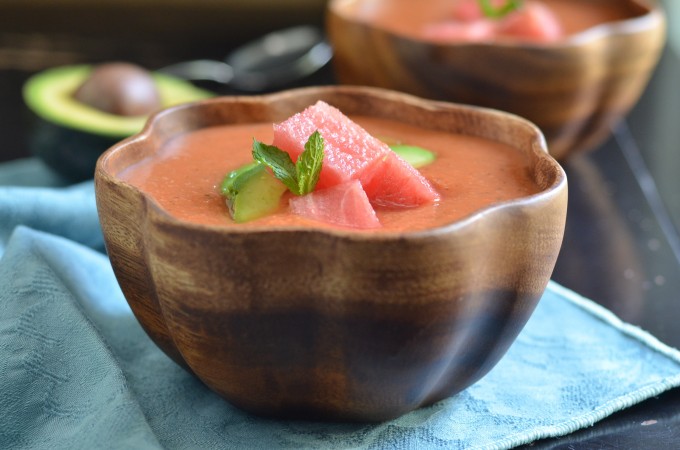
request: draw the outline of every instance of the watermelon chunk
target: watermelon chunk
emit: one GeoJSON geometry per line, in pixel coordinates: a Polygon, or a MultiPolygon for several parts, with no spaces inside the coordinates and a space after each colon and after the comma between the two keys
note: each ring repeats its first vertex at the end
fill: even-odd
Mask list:
{"type": "Polygon", "coordinates": [[[473,42],[491,40],[495,34],[495,26],[491,21],[481,19],[470,22],[465,22],[449,21],[432,24],[425,26],[423,30],[424,37],[434,41],[443,42],[466,41],[473,42]]]}
{"type": "Polygon", "coordinates": [[[374,205],[389,208],[403,208],[414,207],[424,204],[431,203],[439,199],[439,194],[416,169],[396,154],[392,152],[369,166],[362,174],[361,182],[366,193],[374,205]]]}
{"type": "Polygon", "coordinates": [[[368,199],[366,194],[358,180],[353,180],[324,189],[315,191],[307,195],[294,197],[289,200],[290,209],[292,213],[305,217],[337,225],[358,228],[377,228],[381,226],[376,214],[368,199]]]}
{"type": "Polygon", "coordinates": [[[323,167],[317,187],[321,189],[354,179],[373,161],[383,156],[391,151],[387,145],[369,134],[357,124],[353,122],[336,108],[320,100],[315,104],[296,114],[279,124],[274,124],[274,132],[273,145],[289,153],[292,160],[296,161],[298,156],[304,149],[304,144],[312,133],[317,129],[323,137],[325,144],[324,150],[325,154],[323,167]]]}
{"type": "Polygon", "coordinates": [[[552,10],[541,2],[526,2],[522,9],[515,12],[509,15],[497,25],[497,31],[498,35],[505,36],[509,36],[535,42],[550,42],[558,40],[563,37],[564,32],[558,18],[552,10]]]}
{"type": "MultiPolygon", "coordinates": [[[[500,19],[490,19],[485,16],[477,0],[460,0],[453,5],[450,19],[442,22],[429,25],[423,29],[424,36],[432,40],[440,42],[473,41],[482,41],[505,37],[519,39],[532,42],[553,42],[563,37],[564,33],[561,25],[556,15],[550,8],[540,1],[529,0],[524,2],[520,9],[511,12],[500,19]]],[[[496,8],[505,5],[508,0],[495,0],[490,3],[496,8]]]]}
{"type": "MultiPolygon", "coordinates": [[[[451,17],[457,21],[466,22],[471,22],[479,20],[485,17],[481,8],[478,0],[457,0],[452,5],[451,17]]],[[[500,4],[504,4],[506,0],[496,0],[491,4],[497,8],[500,4]]]]}
{"type": "Polygon", "coordinates": [[[390,180],[400,180],[401,184],[385,182],[367,192],[370,202],[376,205],[386,205],[397,206],[395,199],[409,200],[400,206],[411,207],[434,201],[438,196],[428,181],[408,163],[394,154],[387,144],[374,137],[336,108],[320,101],[274,126],[274,134],[273,145],[288,153],[294,162],[304,149],[304,144],[312,133],[318,129],[325,141],[323,166],[316,189],[323,189],[353,180],[373,180],[373,185],[377,186],[380,177],[390,180]],[[407,189],[415,191],[408,194],[407,189]]]}

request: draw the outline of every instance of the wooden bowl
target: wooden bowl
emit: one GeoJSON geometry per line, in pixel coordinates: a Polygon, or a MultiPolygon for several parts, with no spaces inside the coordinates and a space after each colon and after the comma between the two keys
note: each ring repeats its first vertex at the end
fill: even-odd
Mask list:
{"type": "MultiPolygon", "coordinates": [[[[553,44],[534,44],[511,41],[464,43],[437,43],[375,25],[368,19],[359,19],[352,9],[374,9],[373,15],[381,1],[359,0],[330,0],[327,9],[327,31],[334,50],[334,67],[340,83],[375,86],[407,92],[423,97],[490,107],[515,113],[537,124],[546,137],[550,153],[558,159],[563,159],[574,153],[594,148],[610,135],[611,127],[627,114],[642,93],[658,60],[665,41],[666,16],[655,0],[596,0],[623,9],[630,17],[586,29],[553,44]]],[[[416,15],[429,16],[415,9],[426,9],[434,3],[419,3],[408,0],[390,0],[396,4],[409,1],[416,15]]]]}
{"type": "Polygon", "coordinates": [[[234,405],[255,413],[279,417],[372,421],[389,419],[455,394],[481,378],[498,362],[521,330],[543,293],[553,269],[563,237],[567,196],[565,172],[547,152],[539,129],[523,119],[502,112],[430,101],[379,89],[341,86],[299,89],[264,96],[219,98],[168,109],[152,117],[143,132],[112,147],[98,161],[95,177],[98,212],[112,266],[132,310],[152,340],[173,359],[234,405]],[[153,153],[178,134],[226,123],[280,121],[320,99],[345,112],[392,119],[429,128],[481,136],[508,144],[526,156],[540,193],[497,204],[442,227],[415,232],[376,233],[302,227],[253,229],[244,224],[226,227],[199,225],[174,219],[147,195],[119,178],[122,171],[153,153]]]}

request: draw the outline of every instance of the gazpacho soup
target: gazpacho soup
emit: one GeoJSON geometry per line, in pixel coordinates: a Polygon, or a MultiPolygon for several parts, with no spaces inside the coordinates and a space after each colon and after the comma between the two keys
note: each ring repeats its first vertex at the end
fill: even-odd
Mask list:
{"type": "Polygon", "coordinates": [[[449,224],[494,204],[531,195],[540,191],[528,154],[505,144],[478,137],[419,127],[394,120],[357,115],[347,116],[334,107],[321,101],[281,122],[267,123],[228,124],[190,131],[172,138],[157,152],[125,170],[120,177],[150,196],[169,214],[179,219],[214,226],[339,228],[368,232],[423,230],[449,224]]]}
{"type": "Polygon", "coordinates": [[[345,13],[379,28],[412,38],[446,42],[466,41],[517,40],[536,42],[553,42],[604,23],[619,21],[642,15],[645,11],[631,2],[618,0],[430,0],[420,3],[409,0],[389,0],[357,1],[349,0],[343,5],[345,13]]]}

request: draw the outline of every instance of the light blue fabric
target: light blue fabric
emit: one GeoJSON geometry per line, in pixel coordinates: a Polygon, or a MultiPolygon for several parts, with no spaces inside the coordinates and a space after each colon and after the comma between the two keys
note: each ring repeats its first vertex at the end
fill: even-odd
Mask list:
{"type": "Polygon", "coordinates": [[[61,189],[0,187],[0,449],[86,449],[97,448],[174,449],[383,448],[460,448],[493,449],[508,448],[544,437],[561,435],[590,425],[613,412],[680,385],[680,354],[642,331],[619,321],[608,311],[552,282],[534,315],[509,352],[487,377],[457,396],[383,424],[348,424],[264,420],[245,413],[226,403],[169,360],[148,339],[131,314],[118,287],[105,254],[96,216],[92,182],[61,189]]]}

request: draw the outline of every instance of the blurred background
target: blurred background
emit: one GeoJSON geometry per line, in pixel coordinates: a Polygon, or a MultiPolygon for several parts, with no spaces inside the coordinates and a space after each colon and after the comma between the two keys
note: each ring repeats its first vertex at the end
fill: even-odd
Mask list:
{"type": "MultiPolygon", "coordinates": [[[[223,58],[237,46],[271,31],[296,25],[309,24],[323,27],[326,0],[97,0],[0,0],[0,156],[0,162],[29,156],[25,140],[25,118],[22,112],[21,87],[29,75],[50,67],[78,63],[94,63],[118,60],[133,62],[150,69],[156,69],[172,63],[199,58],[223,58]]],[[[662,0],[669,15],[669,44],[666,51],[674,54],[673,58],[665,57],[661,64],[677,64],[680,53],[680,0],[662,0]]],[[[679,142],[678,129],[653,127],[659,138],[679,142]]],[[[677,95],[679,81],[668,79],[659,82],[669,84],[669,90],[662,95],[677,95]]],[[[648,162],[662,169],[677,168],[677,164],[669,164],[663,159],[648,162]]],[[[668,102],[668,116],[679,117],[678,102],[668,102]]],[[[325,77],[311,82],[326,82],[333,79],[326,72],[325,77]]],[[[641,117],[640,120],[654,120],[654,117],[641,117]]],[[[645,101],[664,101],[652,98],[645,101]]]]}
{"type": "Polygon", "coordinates": [[[198,58],[223,58],[235,47],[268,32],[287,27],[305,24],[322,26],[326,0],[40,0],[0,0],[0,138],[0,162],[29,156],[25,140],[25,118],[22,111],[21,88],[28,76],[46,68],[77,63],[95,63],[120,60],[137,63],[149,69],[156,69],[172,63],[198,58]]]}

